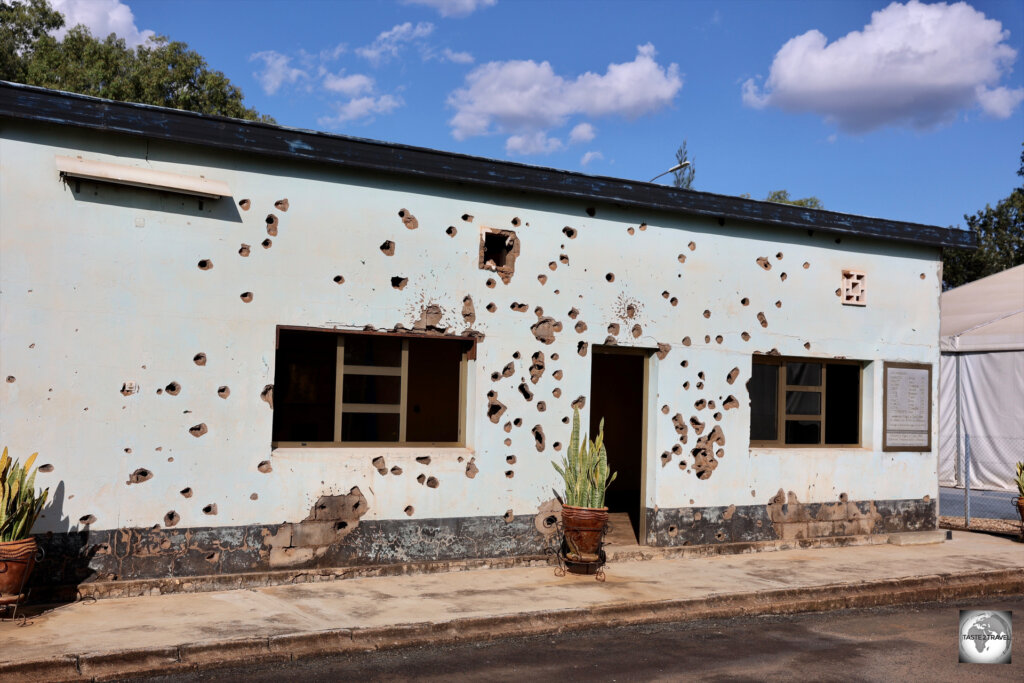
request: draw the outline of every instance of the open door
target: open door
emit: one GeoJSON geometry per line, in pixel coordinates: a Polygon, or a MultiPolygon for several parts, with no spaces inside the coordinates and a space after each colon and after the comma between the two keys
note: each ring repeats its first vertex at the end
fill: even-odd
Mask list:
{"type": "Polygon", "coordinates": [[[645,536],[644,484],[645,478],[645,439],[648,351],[644,349],[622,348],[614,346],[597,346],[593,348],[592,363],[589,438],[597,434],[601,419],[604,419],[605,440],[610,470],[619,473],[606,493],[606,502],[612,522],[614,538],[609,538],[610,542],[624,542],[630,540],[623,537],[615,522],[616,517],[624,521],[624,512],[628,517],[634,543],[642,543],[645,536]]]}

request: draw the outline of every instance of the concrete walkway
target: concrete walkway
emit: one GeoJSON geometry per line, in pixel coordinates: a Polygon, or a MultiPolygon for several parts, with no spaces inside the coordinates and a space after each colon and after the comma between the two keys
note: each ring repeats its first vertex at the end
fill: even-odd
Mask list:
{"type": "Polygon", "coordinates": [[[84,680],[211,666],[241,661],[278,660],[305,655],[542,633],[592,626],[766,613],[781,613],[1003,594],[1024,594],[1024,543],[993,536],[956,532],[951,542],[914,545],[880,545],[609,563],[605,583],[583,576],[556,577],[550,566],[357,579],[243,590],[86,601],[58,607],[22,623],[0,622],[0,680],[84,680]]]}

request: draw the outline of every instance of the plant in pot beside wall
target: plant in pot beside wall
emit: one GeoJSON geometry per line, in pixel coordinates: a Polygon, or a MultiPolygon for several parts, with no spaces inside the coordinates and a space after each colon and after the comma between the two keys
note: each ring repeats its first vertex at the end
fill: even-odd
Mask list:
{"type": "Polygon", "coordinates": [[[34,483],[37,470],[31,470],[38,453],[29,457],[24,466],[9,457],[6,447],[0,459],[0,605],[17,602],[35,564],[37,548],[37,540],[29,535],[48,497],[48,488],[37,495],[34,483]]]}
{"type": "Polygon", "coordinates": [[[596,441],[587,441],[585,435],[581,443],[579,409],[574,409],[573,425],[567,453],[560,464],[553,462],[553,466],[562,477],[565,485],[564,496],[560,498],[562,505],[562,520],[564,532],[563,558],[570,569],[589,573],[601,563],[601,546],[608,518],[608,509],[604,506],[605,492],[615,478],[617,473],[609,473],[606,450],[604,445],[603,422],[602,418],[596,441]]]}
{"type": "Polygon", "coordinates": [[[1018,462],[1016,465],[1016,471],[1017,475],[1015,480],[1018,490],[1019,496],[1013,499],[1017,507],[1018,513],[1021,519],[1022,527],[1022,540],[1024,540],[1024,462],[1018,462]]]}

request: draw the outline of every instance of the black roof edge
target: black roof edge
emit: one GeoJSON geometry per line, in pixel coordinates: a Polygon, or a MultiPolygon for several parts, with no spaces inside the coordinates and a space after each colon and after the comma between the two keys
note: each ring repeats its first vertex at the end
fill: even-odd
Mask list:
{"type": "Polygon", "coordinates": [[[15,83],[0,81],[0,116],[49,123],[60,124],[273,157],[288,158],[381,172],[594,202],[766,224],[940,247],[977,248],[974,232],[855,215],[676,188],[644,182],[598,176],[384,142],[140,104],[119,102],[15,83]]]}

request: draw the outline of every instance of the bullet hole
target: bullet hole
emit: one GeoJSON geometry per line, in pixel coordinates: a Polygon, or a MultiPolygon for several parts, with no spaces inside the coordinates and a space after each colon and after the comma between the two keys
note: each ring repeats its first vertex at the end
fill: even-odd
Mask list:
{"type": "Polygon", "coordinates": [[[757,318],[760,324],[763,328],[767,328],[768,325],[767,320],[763,312],[759,312],[757,315],[757,318]]]}
{"type": "Polygon", "coordinates": [[[430,456],[417,456],[415,461],[421,465],[429,466],[432,460],[430,456]]]}
{"type": "Polygon", "coordinates": [[[787,273],[784,272],[780,274],[780,280],[783,281],[784,281],[788,278],[787,273]]]}
{"type": "Polygon", "coordinates": [[[606,274],[605,278],[609,283],[614,282],[615,278],[615,274],[610,272],[606,274]]]}
{"type": "Polygon", "coordinates": [[[531,358],[532,362],[529,370],[531,381],[534,384],[538,383],[544,373],[545,367],[545,360],[543,352],[538,351],[533,354],[531,358]]]}
{"type": "Polygon", "coordinates": [[[506,478],[514,478],[514,471],[512,470],[506,470],[505,473],[506,478]]]}
{"type": "Polygon", "coordinates": [[[439,487],[439,480],[435,477],[432,476],[427,478],[426,482],[426,486],[430,488],[435,489],[439,487]]]}
{"type": "Polygon", "coordinates": [[[165,391],[169,394],[175,396],[179,394],[181,389],[180,385],[176,382],[171,382],[165,387],[165,391]]]}
{"type": "Polygon", "coordinates": [[[587,355],[589,343],[581,340],[577,345],[577,349],[578,355],[585,357],[587,355]]]}
{"type": "Polygon", "coordinates": [[[716,412],[713,414],[713,418],[717,421],[721,421],[722,417],[722,413],[720,412],[716,412]]]}
{"type": "Polygon", "coordinates": [[[835,295],[838,297],[842,296],[841,295],[841,289],[837,288],[835,291],[835,295]]]}
{"type": "Polygon", "coordinates": [[[722,405],[724,410],[739,409],[739,402],[734,396],[730,394],[724,401],[722,405]]]}
{"type": "Polygon", "coordinates": [[[676,433],[680,436],[682,441],[685,443],[688,431],[688,427],[682,414],[676,413],[672,418],[672,423],[676,433]]]}
{"type": "Polygon", "coordinates": [[[466,222],[471,222],[474,220],[474,216],[469,214],[463,214],[461,217],[462,220],[466,222]]]}
{"type": "Polygon", "coordinates": [[[387,469],[385,459],[381,456],[377,456],[371,461],[371,465],[376,469],[381,476],[386,475],[388,470],[387,469]]]}
{"type": "Polygon", "coordinates": [[[154,474],[149,470],[144,468],[140,468],[132,472],[126,482],[127,485],[142,483],[152,478],[154,474]]]}
{"type": "Polygon", "coordinates": [[[190,428],[189,429],[189,433],[195,437],[198,438],[202,436],[208,432],[208,429],[205,423],[201,423],[190,428]]]}
{"type": "Polygon", "coordinates": [[[487,415],[491,422],[497,424],[500,420],[503,413],[507,410],[507,406],[501,403],[497,399],[497,393],[492,390],[487,393],[488,400],[487,415]]]}
{"type": "Polygon", "coordinates": [[[485,307],[488,312],[493,313],[496,311],[496,306],[493,302],[489,302],[485,307]]]}
{"type": "Polygon", "coordinates": [[[471,295],[466,295],[463,300],[463,307],[461,313],[464,323],[471,325],[476,321],[475,309],[471,295]]]}
{"type": "Polygon", "coordinates": [[[392,276],[391,279],[391,285],[394,289],[401,290],[408,284],[408,278],[400,276],[392,276]]]}
{"type": "Polygon", "coordinates": [[[512,441],[511,438],[505,438],[503,442],[506,447],[508,447],[512,445],[512,441]]]}
{"type": "Polygon", "coordinates": [[[689,336],[687,336],[682,339],[681,343],[685,346],[690,346],[692,342],[689,336]]]}
{"type": "Polygon", "coordinates": [[[762,256],[756,259],[757,264],[765,270],[771,270],[772,265],[767,257],[762,256]]]}
{"type": "Polygon", "coordinates": [[[775,303],[776,308],[781,308],[782,306],[782,302],[779,300],[778,299],[775,303]]]}
{"type": "Polygon", "coordinates": [[[253,300],[253,292],[244,292],[240,295],[240,299],[247,304],[253,300]]]}
{"type": "Polygon", "coordinates": [[[678,455],[682,453],[682,446],[678,443],[674,444],[671,450],[672,454],[678,455]]]}
{"type": "Polygon", "coordinates": [[[248,199],[243,199],[238,202],[239,207],[244,211],[248,211],[251,205],[251,201],[248,199]]]}
{"type": "Polygon", "coordinates": [[[426,475],[421,473],[417,476],[416,480],[419,484],[423,485],[426,481],[426,475]]]}
{"type": "Polygon", "coordinates": [[[243,257],[249,257],[251,249],[250,245],[243,243],[238,251],[239,255],[243,257]]]}
{"type": "Polygon", "coordinates": [[[557,268],[557,263],[554,261],[550,261],[552,262],[549,262],[548,266],[551,271],[555,271],[557,268]]]}
{"type": "Polygon", "coordinates": [[[562,231],[569,239],[573,239],[576,237],[577,233],[576,229],[566,226],[562,231]]]}
{"type": "Polygon", "coordinates": [[[529,308],[527,303],[514,302],[509,306],[512,311],[523,313],[527,312],[529,308]]]}
{"type": "Polygon", "coordinates": [[[503,520],[507,523],[511,523],[514,519],[513,509],[508,509],[503,516],[503,520]]]}
{"type": "MultiPolygon", "coordinates": [[[[920,279],[922,280],[926,279],[926,274],[924,273],[920,273],[920,279]]],[[[805,269],[808,265],[810,264],[805,264],[805,269]]]]}
{"type": "Polygon", "coordinates": [[[700,421],[695,415],[690,418],[690,424],[693,429],[698,436],[702,434],[706,426],[705,423],[700,421]]]}
{"type": "Polygon", "coordinates": [[[172,510],[166,513],[163,519],[165,526],[170,527],[176,526],[180,520],[180,515],[172,510]]]}
{"type": "Polygon", "coordinates": [[[705,340],[705,344],[709,344],[711,340],[711,339],[710,335],[705,335],[704,342],[705,340]]]}
{"type": "Polygon", "coordinates": [[[268,214],[265,220],[267,233],[270,237],[277,236],[278,232],[278,217],[272,214],[268,214]]]}
{"type": "Polygon", "coordinates": [[[695,388],[699,390],[703,389],[704,385],[704,383],[702,382],[697,382],[695,386],[695,388]]]}
{"type": "Polygon", "coordinates": [[[627,233],[632,236],[633,235],[635,234],[635,229],[632,227],[628,227],[627,229],[627,233]]]}
{"type": "Polygon", "coordinates": [[[191,487],[187,487],[178,492],[185,498],[191,498],[193,495],[193,490],[191,487]]]}
{"type": "Polygon", "coordinates": [[[688,248],[692,251],[696,250],[696,246],[695,242],[691,241],[688,245],[688,248]]]}
{"type": "Polygon", "coordinates": [[[533,395],[525,383],[521,383],[518,388],[519,391],[527,401],[531,401],[533,399],[533,395]]]}
{"type": "Polygon", "coordinates": [[[564,265],[569,265],[569,259],[567,255],[565,254],[560,254],[559,258],[559,262],[563,264],[564,265]]]}
{"type": "Polygon", "coordinates": [[[271,239],[267,238],[261,242],[261,246],[265,249],[269,249],[272,245],[273,243],[271,239]]]}
{"type": "Polygon", "coordinates": [[[506,364],[500,374],[501,377],[509,377],[513,375],[515,371],[514,363],[510,362],[511,363],[506,364]]]}
{"type": "Polygon", "coordinates": [[[54,471],[54,466],[51,464],[45,464],[38,467],[38,471],[42,473],[48,473],[54,471]]]}
{"type": "Polygon", "coordinates": [[[390,240],[385,240],[379,247],[382,253],[383,253],[387,256],[392,256],[395,252],[395,243],[390,240]]]}
{"type": "Polygon", "coordinates": [[[538,280],[542,285],[546,284],[547,279],[548,279],[546,275],[540,273],[537,277],[538,280]]]}
{"type": "Polygon", "coordinates": [[[697,374],[698,378],[700,379],[704,379],[705,377],[705,375],[703,371],[699,371],[697,374]]]}
{"type": "Polygon", "coordinates": [[[537,410],[540,412],[544,412],[546,409],[546,402],[540,400],[537,404],[537,410]]]}
{"type": "Polygon", "coordinates": [[[555,340],[555,333],[561,330],[561,324],[550,317],[543,317],[539,321],[530,327],[531,331],[537,340],[547,344],[552,344],[555,340]]]}
{"type": "Polygon", "coordinates": [[[546,444],[544,431],[541,425],[535,425],[531,431],[535,440],[535,444],[537,452],[542,452],[544,449],[546,444]]]}
{"type": "Polygon", "coordinates": [[[706,401],[703,399],[698,399],[700,400],[696,401],[694,405],[697,410],[703,410],[706,406],[706,401]]]}
{"type": "Polygon", "coordinates": [[[750,337],[750,334],[745,331],[741,333],[741,338],[745,341],[749,341],[750,337]]]}
{"type": "Polygon", "coordinates": [[[552,394],[554,398],[560,398],[562,394],[562,390],[561,389],[556,387],[552,390],[552,394]]]}
{"type": "Polygon", "coordinates": [[[213,265],[212,260],[208,259],[202,259],[197,263],[197,267],[201,270],[208,270],[212,269],[213,265]]]}
{"type": "Polygon", "coordinates": [[[216,503],[210,503],[202,508],[202,512],[207,515],[217,515],[218,510],[216,503]]]}
{"type": "Polygon", "coordinates": [[[478,467],[475,464],[475,458],[471,458],[466,466],[465,473],[466,477],[471,479],[474,478],[479,471],[478,467]]]}
{"type": "Polygon", "coordinates": [[[485,282],[486,287],[493,289],[496,285],[496,281],[494,279],[490,278],[485,282]]]}
{"type": "Polygon", "coordinates": [[[631,333],[634,338],[639,338],[643,332],[642,328],[639,324],[635,324],[631,329],[631,333]]]}
{"type": "Polygon", "coordinates": [[[398,214],[406,228],[410,230],[418,229],[418,220],[407,210],[403,208],[398,213],[398,214]]]}
{"type": "MultiPolygon", "coordinates": [[[[669,525],[668,530],[668,534],[670,537],[674,537],[678,535],[678,530],[677,526],[673,525],[669,525]]],[[[684,463],[680,463],[681,467],[684,463]]]]}
{"type": "Polygon", "coordinates": [[[666,451],[661,454],[660,459],[664,468],[671,460],[672,456],[670,452],[666,451]]]}
{"type": "MultiPolygon", "coordinates": [[[[808,262],[804,262],[803,264],[803,268],[805,269],[809,269],[810,265],[810,263],[808,262]]],[[[922,275],[922,280],[923,278],[923,273],[922,275]]]]}
{"type": "Polygon", "coordinates": [[[409,505],[404,508],[404,511],[406,515],[411,517],[414,513],[414,507],[411,505],[409,505]]]}
{"type": "Polygon", "coordinates": [[[717,344],[721,344],[724,342],[724,338],[722,335],[718,335],[714,338],[717,344]]]}
{"type": "Polygon", "coordinates": [[[230,390],[228,386],[224,385],[217,388],[217,394],[220,398],[224,399],[228,398],[230,394],[230,390]]]}
{"type": "Polygon", "coordinates": [[[596,214],[596,209],[593,207],[589,207],[585,209],[585,211],[589,217],[594,217],[596,214]]]}

